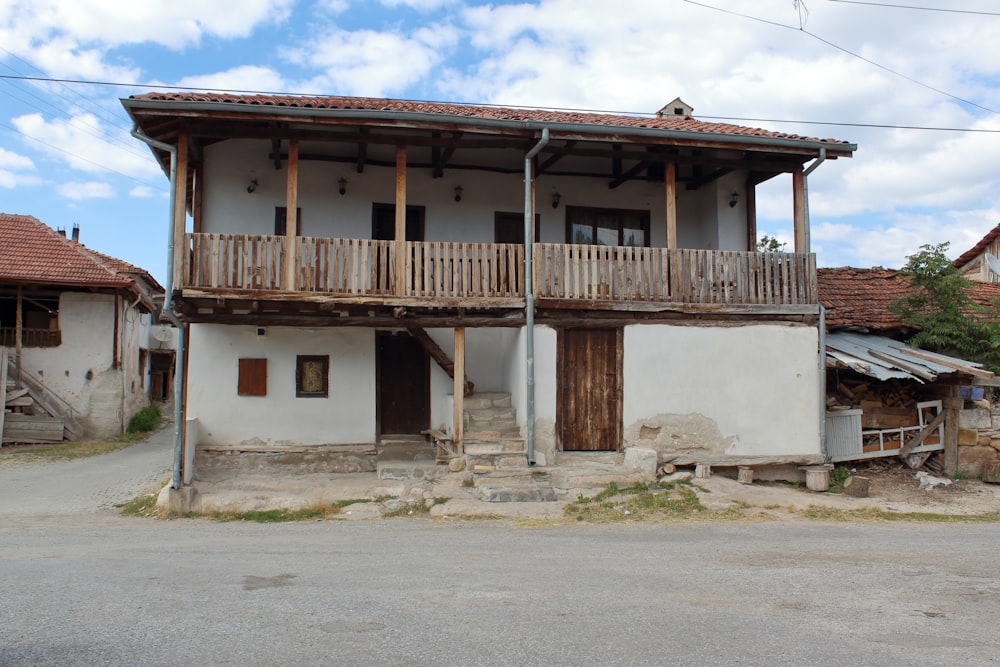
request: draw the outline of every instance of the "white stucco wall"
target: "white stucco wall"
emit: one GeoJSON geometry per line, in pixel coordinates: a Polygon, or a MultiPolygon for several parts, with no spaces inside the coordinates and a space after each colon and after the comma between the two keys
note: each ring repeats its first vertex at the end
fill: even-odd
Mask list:
{"type": "Polygon", "coordinates": [[[626,429],[656,415],[700,415],[715,423],[723,437],[733,439],[727,454],[771,455],[820,454],[819,424],[820,382],[818,359],[818,330],[814,327],[763,324],[731,327],[640,325],[626,327],[624,334],[624,386],[623,421],[626,429]]]}
{"type": "Polygon", "coordinates": [[[374,330],[360,328],[303,328],[267,327],[265,336],[256,336],[257,327],[191,324],[188,354],[188,418],[199,420],[199,442],[210,444],[236,444],[256,438],[268,443],[329,444],[372,443],[375,439],[375,363],[374,330]],[[295,393],[295,367],[297,355],[330,355],[330,389],[328,398],[296,398],[295,393]],[[237,396],[238,362],[240,357],[267,358],[267,397],[237,396]]]}
{"type": "Polygon", "coordinates": [[[105,438],[121,434],[123,426],[132,414],[147,404],[148,382],[142,378],[147,369],[139,366],[139,350],[146,337],[150,319],[124,298],[118,300],[118,340],[120,367],[114,369],[115,331],[115,295],[64,291],[60,296],[58,317],[62,343],[56,348],[23,348],[22,355],[25,371],[34,374],[52,391],[72,406],[88,437],[105,438]]]}
{"type": "MultiPolygon", "coordinates": [[[[203,232],[273,234],[274,206],[285,206],[286,170],[275,170],[268,156],[271,143],[251,140],[230,140],[206,147],[203,232]],[[259,183],[252,194],[245,191],[252,177],[259,183]]],[[[524,175],[452,170],[436,180],[428,169],[410,169],[407,175],[407,204],[425,207],[425,239],[429,241],[493,241],[495,211],[524,212],[524,175]],[[460,185],[464,190],[461,202],[454,202],[454,187],[460,185]]],[[[304,236],[371,238],[372,203],[394,203],[395,168],[369,165],[359,175],[351,164],[304,160],[300,162],[298,205],[302,210],[302,227],[304,236]],[[346,195],[338,194],[337,180],[347,178],[346,195]]],[[[664,183],[635,179],[611,190],[604,178],[574,178],[544,174],[536,181],[536,207],[541,218],[540,233],[542,242],[565,243],[566,205],[649,210],[652,247],[665,246],[664,183]],[[551,206],[554,191],[562,195],[558,209],[551,206]]],[[[734,172],[690,192],[682,184],[678,189],[678,235],[681,248],[745,249],[745,195],[736,209],[730,209],[727,202],[733,189],[742,192],[746,172],[734,172]]],[[[521,154],[511,151],[504,162],[509,168],[524,165],[521,154]]]]}

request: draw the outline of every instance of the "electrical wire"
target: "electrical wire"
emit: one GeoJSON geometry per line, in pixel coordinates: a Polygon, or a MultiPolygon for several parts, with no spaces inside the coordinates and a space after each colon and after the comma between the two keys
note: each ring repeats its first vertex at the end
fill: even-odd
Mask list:
{"type": "Polygon", "coordinates": [[[874,2],[857,0],[829,0],[827,1],[848,4],[899,9],[941,12],[971,15],[994,16],[1000,16],[999,12],[991,12],[930,7],[925,7],[874,2]]]}
{"type": "Polygon", "coordinates": [[[684,2],[728,14],[800,32],[831,47],[889,73],[904,79],[934,92],[970,106],[992,113],[1000,113],[996,110],[971,101],[930,85],[862,56],[808,31],[803,27],[798,27],[771,21],[734,11],[725,9],[693,0],[684,0],[684,2]]]}

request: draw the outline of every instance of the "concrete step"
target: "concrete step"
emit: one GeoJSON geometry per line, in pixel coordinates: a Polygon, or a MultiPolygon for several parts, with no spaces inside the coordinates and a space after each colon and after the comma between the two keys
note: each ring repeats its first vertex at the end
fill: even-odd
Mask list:
{"type": "Polygon", "coordinates": [[[475,409],[474,410],[466,409],[463,414],[469,422],[474,424],[495,421],[507,421],[516,422],[516,411],[511,407],[500,408],[494,407],[489,408],[475,409]]]}
{"type": "Polygon", "coordinates": [[[496,486],[486,486],[480,487],[479,492],[480,499],[486,502],[555,502],[557,498],[555,491],[551,487],[535,484],[508,487],[496,486]]]}
{"type": "Polygon", "coordinates": [[[512,406],[510,394],[505,392],[477,392],[471,396],[464,398],[463,404],[466,410],[486,409],[495,408],[508,408],[512,406]]]}
{"type": "Polygon", "coordinates": [[[463,443],[463,447],[466,455],[501,454],[508,453],[525,453],[525,445],[524,440],[518,439],[503,439],[499,438],[480,441],[470,438],[466,438],[463,443]]]}
{"type": "Polygon", "coordinates": [[[488,466],[498,470],[516,468],[526,467],[528,463],[526,453],[522,452],[500,452],[496,453],[485,453],[472,455],[466,454],[466,468],[475,471],[475,466],[488,466]]]}

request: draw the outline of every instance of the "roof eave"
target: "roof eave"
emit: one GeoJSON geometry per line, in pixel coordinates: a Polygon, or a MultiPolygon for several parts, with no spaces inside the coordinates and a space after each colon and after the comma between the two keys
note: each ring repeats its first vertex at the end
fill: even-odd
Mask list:
{"type": "Polygon", "coordinates": [[[186,113],[224,111],[228,114],[235,112],[249,116],[318,117],[346,119],[365,119],[380,118],[400,122],[431,125],[443,122],[472,128],[520,130],[535,132],[548,128],[551,135],[613,135],[617,137],[656,138],[694,144],[706,143],[756,146],[798,154],[818,154],[822,148],[828,158],[851,157],[858,147],[854,144],[812,139],[797,139],[751,135],[596,124],[498,119],[450,114],[389,110],[353,109],[333,109],[259,105],[243,105],[230,102],[139,100],[129,98],[120,100],[135,124],[142,125],[140,110],[172,111],[186,113]]]}

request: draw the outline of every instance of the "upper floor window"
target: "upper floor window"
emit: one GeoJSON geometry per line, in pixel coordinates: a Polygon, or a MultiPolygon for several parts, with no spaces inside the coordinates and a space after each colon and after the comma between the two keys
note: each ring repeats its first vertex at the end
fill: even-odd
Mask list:
{"type": "MultiPolygon", "coordinates": [[[[281,236],[286,235],[287,215],[287,207],[275,207],[274,226],[274,234],[281,236]]],[[[303,236],[302,223],[302,208],[296,208],[296,236],[303,236]]]]}
{"type": "Polygon", "coordinates": [[[566,219],[567,243],[591,245],[648,247],[650,243],[650,217],[648,211],[640,210],[614,209],[566,206],[566,219]]]}

